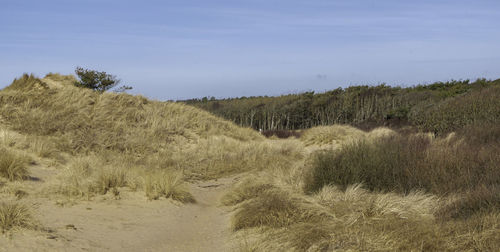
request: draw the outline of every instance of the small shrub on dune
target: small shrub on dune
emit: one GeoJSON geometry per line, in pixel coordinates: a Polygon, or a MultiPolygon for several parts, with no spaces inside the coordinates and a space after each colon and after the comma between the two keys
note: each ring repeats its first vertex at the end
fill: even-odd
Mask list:
{"type": "Polygon", "coordinates": [[[146,196],[151,200],[156,200],[162,197],[171,199],[185,203],[194,203],[195,201],[193,196],[186,188],[184,182],[183,177],[181,173],[175,172],[162,171],[147,175],[144,186],[145,188],[146,196]]]}
{"type": "Polygon", "coordinates": [[[28,176],[29,172],[28,171],[28,167],[30,160],[28,157],[20,155],[16,153],[5,148],[0,147],[0,176],[4,177],[11,181],[24,179],[28,176]]]}
{"type": "Polygon", "coordinates": [[[36,226],[33,219],[29,209],[24,205],[20,203],[12,202],[0,202],[0,228],[3,234],[4,233],[14,228],[33,228],[36,226]]]}

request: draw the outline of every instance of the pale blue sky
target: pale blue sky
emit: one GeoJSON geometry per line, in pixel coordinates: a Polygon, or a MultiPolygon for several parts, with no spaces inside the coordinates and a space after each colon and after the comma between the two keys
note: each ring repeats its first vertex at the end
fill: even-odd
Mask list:
{"type": "Polygon", "coordinates": [[[472,0],[423,0],[419,1],[389,0],[356,0],[346,1],[324,0],[184,0],[174,1],[144,0],[140,1],[114,0],[0,0],[0,89],[25,72],[33,73],[42,76],[49,72],[72,73],[77,65],[114,74],[135,88],[132,92],[159,99],[180,99],[208,96],[224,97],[235,96],[272,95],[311,90],[321,91],[358,84],[376,84],[384,82],[393,85],[410,85],[429,82],[482,77],[500,79],[500,1],[472,0]]]}

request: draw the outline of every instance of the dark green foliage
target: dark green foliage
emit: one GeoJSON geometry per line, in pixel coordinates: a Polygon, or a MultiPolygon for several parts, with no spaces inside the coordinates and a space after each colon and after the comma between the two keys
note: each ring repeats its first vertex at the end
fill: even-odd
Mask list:
{"type": "Polygon", "coordinates": [[[500,122],[500,115],[498,111],[500,98],[500,80],[493,81],[479,79],[474,82],[468,80],[460,81],[439,82],[432,84],[405,88],[382,85],[374,86],[355,86],[343,89],[341,88],[323,93],[308,92],[299,94],[293,94],[276,97],[246,97],[220,100],[210,99],[192,99],[184,102],[204,109],[222,117],[233,121],[239,125],[265,130],[292,130],[303,129],[321,125],[348,124],[368,128],[379,126],[395,126],[414,125],[423,130],[429,130],[439,133],[445,133],[475,122],[500,122]],[[480,102],[482,96],[486,98],[480,102]]]}
{"type": "MultiPolygon", "coordinates": [[[[76,74],[81,81],[74,82],[76,86],[84,88],[88,88],[99,92],[103,92],[112,89],[120,83],[120,80],[116,78],[116,76],[102,72],[86,69],[79,67],[77,67],[75,71],[76,74]]],[[[117,89],[118,92],[123,92],[132,88],[128,86],[123,86],[117,89]]]]}
{"type": "MultiPolygon", "coordinates": [[[[484,141],[484,135],[474,135],[474,132],[481,132],[481,129],[475,129],[466,134],[463,138],[459,137],[431,141],[429,137],[417,135],[403,136],[397,135],[373,141],[361,141],[346,145],[340,150],[333,150],[320,152],[315,155],[312,162],[312,171],[306,183],[306,190],[312,192],[317,191],[325,185],[332,184],[338,185],[344,188],[348,185],[356,183],[363,183],[369,190],[395,191],[405,193],[416,189],[420,189],[441,195],[454,192],[466,192],[473,191],[482,186],[489,188],[500,185],[500,141],[484,141]]],[[[500,131],[500,125],[494,128],[488,127],[490,132],[497,136],[500,131]]]]}
{"type": "Polygon", "coordinates": [[[414,108],[413,114],[410,118],[413,123],[423,130],[430,131],[437,133],[444,133],[458,130],[468,125],[487,124],[496,124],[500,123],[500,85],[497,84],[474,90],[463,95],[452,99],[447,99],[439,103],[432,106],[424,104],[420,104],[419,106],[414,108]]]}

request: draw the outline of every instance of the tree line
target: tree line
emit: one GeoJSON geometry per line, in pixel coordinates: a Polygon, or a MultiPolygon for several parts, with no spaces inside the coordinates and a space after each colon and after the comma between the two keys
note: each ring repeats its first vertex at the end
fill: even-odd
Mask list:
{"type": "Polygon", "coordinates": [[[394,87],[383,84],[375,86],[353,86],[346,88],[339,88],[322,93],[308,92],[271,97],[266,96],[219,99],[205,97],[200,99],[193,99],[181,101],[208,111],[242,126],[265,130],[298,130],[322,125],[343,124],[349,124],[361,127],[413,125],[420,128],[438,133],[453,130],[455,126],[476,122],[481,119],[490,122],[500,122],[500,79],[495,80],[478,79],[474,81],[465,80],[441,82],[425,85],[420,85],[409,87],[394,87]],[[471,97],[480,93],[492,98],[484,100],[480,97],[471,97]],[[446,118],[459,121],[442,123],[446,118]]]}

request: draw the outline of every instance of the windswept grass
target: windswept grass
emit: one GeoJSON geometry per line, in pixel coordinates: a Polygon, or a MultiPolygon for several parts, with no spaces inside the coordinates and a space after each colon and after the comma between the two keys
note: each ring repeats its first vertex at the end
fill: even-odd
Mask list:
{"type": "Polygon", "coordinates": [[[275,227],[273,228],[288,226],[292,223],[298,222],[301,217],[300,207],[296,204],[286,192],[274,190],[268,191],[267,190],[262,192],[259,196],[247,202],[243,203],[233,217],[233,230],[239,230],[244,228],[261,227],[275,227]]]}
{"type": "Polygon", "coordinates": [[[30,160],[28,157],[19,154],[13,151],[3,147],[0,147],[0,176],[4,177],[11,181],[25,179],[29,174],[28,167],[30,160]]]}
{"type": "Polygon", "coordinates": [[[326,186],[306,200],[294,198],[277,187],[238,205],[233,221],[233,228],[253,234],[258,238],[245,246],[253,251],[330,251],[334,250],[347,251],[461,251],[473,249],[480,251],[494,250],[500,242],[498,213],[488,213],[484,215],[474,215],[467,219],[444,221],[435,218],[444,203],[439,197],[419,191],[414,191],[406,195],[391,193],[381,193],[368,191],[358,184],[349,186],[344,190],[334,186],[326,186]]]}
{"type": "Polygon", "coordinates": [[[470,126],[446,137],[436,137],[432,134],[414,133],[398,133],[390,129],[380,128],[350,136],[350,132],[334,141],[319,141],[329,145],[329,149],[321,148],[313,153],[305,163],[306,173],[295,172],[296,167],[275,169],[271,174],[263,173],[264,178],[251,177],[243,181],[222,199],[223,205],[235,205],[233,227],[239,235],[250,233],[254,239],[244,247],[256,251],[462,251],[466,250],[489,251],[500,245],[500,223],[498,217],[499,151],[497,126],[470,126]],[[305,194],[296,188],[299,184],[304,184],[305,194]],[[297,182],[297,175],[302,175],[303,183],[297,182]]]}
{"type": "Polygon", "coordinates": [[[346,141],[359,139],[365,136],[365,132],[350,126],[344,125],[335,125],[331,126],[322,126],[316,127],[306,130],[301,137],[301,140],[307,145],[320,145],[335,144],[339,144],[346,141]]]}
{"type": "Polygon", "coordinates": [[[396,135],[381,138],[371,141],[363,140],[345,144],[340,150],[332,150],[320,152],[313,156],[312,172],[306,187],[306,191],[317,191],[326,185],[333,184],[343,187],[356,183],[362,183],[371,190],[394,191],[406,193],[416,189],[420,189],[441,195],[456,192],[462,192],[473,190],[481,185],[490,186],[500,184],[500,146],[499,142],[487,146],[475,144],[470,141],[465,141],[458,137],[453,136],[434,140],[422,134],[408,136],[396,135]]]}
{"type": "Polygon", "coordinates": [[[133,96],[126,94],[105,93],[101,94],[92,91],[69,86],[55,89],[21,91],[14,86],[0,93],[0,101],[5,105],[0,110],[0,115],[13,129],[25,134],[61,137],[66,146],[62,151],[77,153],[87,153],[105,149],[120,152],[134,152],[138,153],[153,152],[156,147],[162,147],[168,142],[182,143],[187,142],[192,143],[201,138],[217,135],[225,136],[239,140],[263,139],[258,133],[248,129],[240,128],[230,122],[224,121],[208,113],[192,107],[176,103],[151,101],[139,96],[133,96]]]}
{"type": "MultiPolygon", "coordinates": [[[[50,74],[41,80],[26,74],[0,93],[0,171],[3,193],[19,199],[29,195],[28,199],[35,195],[15,187],[17,182],[7,181],[26,178],[29,159],[17,153],[25,152],[43,164],[58,161],[55,166],[60,173],[51,185],[49,195],[74,200],[80,200],[112,194],[117,198],[131,191],[141,191],[150,200],[165,198],[187,203],[195,201],[185,181],[222,177],[233,174],[256,172],[239,183],[221,199],[221,204],[235,208],[231,226],[237,234],[248,233],[254,237],[243,248],[254,251],[493,251],[500,246],[500,186],[500,129],[491,113],[497,113],[495,95],[485,95],[487,102],[474,103],[479,91],[453,93],[454,99],[467,101],[467,115],[434,110],[421,114],[421,128],[431,128],[439,134],[417,133],[413,129],[396,131],[386,128],[363,131],[347,125],[322,126],[302,131],[299,139],[267,140],[254,130],[242,128],[195,108],[177,103],[152,101],[140,96],[111,93],[100,93],[73,87],[74,77],[50,74]],[[456,128],[456,132],[445,137],[442,133],[456,128]],[[441,125],[440,117],[451,124],[441,125]]],[[[20,203],[0,203],[0,218],[2,231],[18,227],[33,227],[28,209],[20,203]]],[[[367,113],[382,113],[366,102],[355,121],[364,121],[367,113]]],[[[390,116],[410,118],[414,108],[395,111],[390,116]]],[[[447,109],[459,104],[445,100],[440,106],[447,109]]]]}
{"type": "Polygon", "coordinates": [[[159,199],[160,197],[169,198],[185,203],[194,203],[195,201],[193,195],[189,192],[184,183],[183,177],[181,173],[177,172],[167,171],[162,171],[153,174],[149,174],[146,176],[145,183],[144,187],[145,187],[146,196],[150,199],[159,199]]]}
{"type": "Polygon", "coordinates": [[[238,185],[233,192],[224,196],[223,203],[227,205],[237,205],[235,214],[232,219],[232,227],[235,231],[243,229],[254,228],[278,228],[287,227],[299,222],[316,222],[325,218],[324,213],[316,209],[309,208],[304,200],[297,197],[286,191],[265,183],[253,183],[249,181],[238,185]]]}
{"type": "MultiPolygon", "coordinates": [[[[112,93],[100,93],[74,87],[70,85],[74,78],[57,74],[49,74],[41,80],[30,74],[14,81],[12,85],[0,92],[0,116],[3,125],[9,125],[9,132],[16,131],[26,137],[22,144],[16,143],[16,148],[35,153],[38,157],[52,159],[58,162],[64,169],[52,191],[71,198],[91,198],[95,195],[117,192],[118,188],[145,189],[149,198],[169,197],[183,201],[190,201],[187,191],[180,186],[185,179],[213,178],[248,170],[262,169],[273,164],[280,165],[290,162],[286,155],[291,149],[283,149],[280,144],[271,145],[263,142],[264,137],[252,130],[239,127],[199,109],[178,103],[152,101],[140,96],[112,93]],[[83,161],[78,157],[96,157],[94,161],[89,160],[83,161]],[[167,175],[167,170],[177,174],[182,173],[188,176],[167,175]],[[35,84],[43,86],[43,88],[32,88],[35,84]]],[[[4,141],[9,141],[7,137],[3,137],[4,141]]]]}
{"type": "Polygon", "coordinates": [[[28,207],[20,203],[16,202],[0,202],[0,228],[3,233],[15,228],[26,228],[28,229],[36,227],[36,224],[34,220],[28,207]]]}
{"type": "Polygon", "coordinates": [[[30,74],[25,73],[22,77],[18,78],[17,78],[8,86],[4,89],[2,90],[13,90],[22,91],[41,90],[46,89],[48,88],[47,84],[32,74],[30,74]]]}
{"type": "Polygon", "coordinates": [[[260,182],[257,177],[250,177],[241,182],[236,186],[228,193],[223,196],[221,200],[222,204],[228,206],[235,205],[247,200],[253,199],[263,194],[264,192],[276,189],[276,187],[270,183],[260,182]]]}

